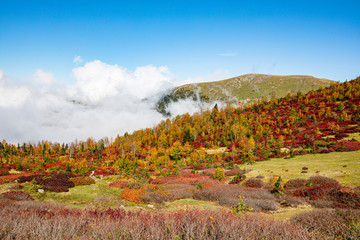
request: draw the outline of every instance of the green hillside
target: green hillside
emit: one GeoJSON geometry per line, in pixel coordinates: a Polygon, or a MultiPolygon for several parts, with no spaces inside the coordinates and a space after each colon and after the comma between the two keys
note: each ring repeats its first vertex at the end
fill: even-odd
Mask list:
{"type": "Polygon", "coordinates": [[[253,74],[244,75],[229,79],[219,81],[189,84],[183,85],[175,88],[168,94],[163,97],[158,103],[157,107],[158,111],[164,114],[168,114],[166,110],[168,104],[172,101],[189,98],[198,101],[196,100],[207,101],[220,100],[228,102],[231,101],[239,101],[243,102],[248,99],[249,101],[262,98],[267,99],[283,97],[290,93],[294,93],[301,92],[305,93],[311,90],[315,90],[320,88],[329,86],[333,83],[338,83],[335,81],[317,78],[311,76],[299,75],[291,75],[287,76],[275,75],[253,74]]]}

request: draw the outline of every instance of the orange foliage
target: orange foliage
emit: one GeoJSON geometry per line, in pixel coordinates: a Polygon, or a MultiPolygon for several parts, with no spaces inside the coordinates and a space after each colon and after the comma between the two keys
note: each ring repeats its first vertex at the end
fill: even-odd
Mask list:
{"type": "Polygon", "coordinates": [[[138,203],[142,202],[141,198],[142,190],[140,189],[124,189],[121,193],[121,198],[125,199],[125,200],[133,202],[138,203]]]}

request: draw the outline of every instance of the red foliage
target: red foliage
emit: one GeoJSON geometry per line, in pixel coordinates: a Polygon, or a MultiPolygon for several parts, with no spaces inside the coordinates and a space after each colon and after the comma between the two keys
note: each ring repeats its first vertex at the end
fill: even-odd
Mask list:
{"type": "Polygon", "coordinates": [[[72,173],[57,173],[59,174],[39,175],[22,176],[17,179],[19,183],[29,182],[33,180],[35,180],[37,184],[43,185],[44,190],[48,191],[59,192],[65,192],[69,191],[69,187],[70,189],[76,185],[69,179],[77,176],[72,173]]]}
{"type": "Polygon", "coordinates": [[[177,176],[161,177],[156,179],[152,179],[151,178],[150,183],[155,184],[191,184],[193,185],[201,183],[201,184],[216,185],[220,184],[221,183],[215,180],[214,180],[208,176],[203,176],[195,174],[186,174],[182,176],[177,176]]]}
{"type": "Polygon", "coordinates": [[[6,199],[18,201],[27,200],[34,200],[31,195],[22,191],[8,191],[10,192],[5,192],[0,194],[0,199],[6,199]]]}
{"type": "Polygon", "coordinates": [[[116,181],[109,184],[109,187],[116,188],[120,188],[124,189],[129,187],[129,182],[127,181],[120,180],[116,180],[116,181]]]}
{"type": "MultiPolygon", "coordinates": [[[[94,170],[94,174],[92,175],[98,176],[102,175],[104,176],[113,175],[117,172],[112,168],[98,168],[94,170]]],[[[92,174],[91,170],[88,174],[87,172],[87,175],[91,175],[92,174]]]]}
{"type": "Polygon", "coordinates": [[[288,191],[290,192],[292,196],[299,197],[307,197],[311,200],[313,200],[320,199],[324,197],[327,189],[326,187],[318,186],[316,187],[307,187],[301,188],[294,190],[288,191]]]}
{"type": "Polygon", "coordinates": [[[2,167],[1,169],[0,167],[0,176],[4,176],[9,174],[9,170],[11,169],[2,167]]]}
{"type": "Polygon", "coordinates": [[[355,151],[360,150],[360,142],[356,141],[352,141],[345,140],[341,141],[340,141],[337,143],[332,147],[335,151],[339,152],[350,151],[355,151]]]}

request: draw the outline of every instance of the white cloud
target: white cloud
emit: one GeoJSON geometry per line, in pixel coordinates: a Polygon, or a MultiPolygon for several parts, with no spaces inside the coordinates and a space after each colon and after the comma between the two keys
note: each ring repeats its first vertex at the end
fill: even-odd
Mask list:
{"type": "Polygon", "coordinates": [[[76,55],[73,60],[73,63],[78,64],[79,64],[83,62],[83,58],[82,60],[81,56],[76,55]]]}
{"type": "Polygon", "coordinates": [[[52,73],[46,72],[41,69],[37,69],[34,75],[35,82],[46,85],[54,83],[55,81],[54,77],[52,73]]]}
{"type": "MultiPolygon", "coordinates": [[[[45,139],[52,141],[67,142],[77,140],[85,140],[90,137],[97,139],[104,137],[110,138],[123,133],[154,126],[165,118],[154,109],[155,103],[159,100],[160,92],[163,92],[174,84],[175,78],[165,65],[158,67],[150,65],[139,67],[132,71],[117,65],[112,65],[96,60],[88,63],[81,67],[77,67],[72,70],[76,83],[72,85],[61,85],[56,82],[53,75],[40,69],[36,71],[32,80],[28,83],[16,82],[8,77],[0,69],[0,137],[14,143],[31,141],[35,142],[45,139]]],[[[172,114],[193,113],[199,110],[214,107],[210,104],[203,104],[185,100],[170,104],[169,110],[172,114]]]]}
{"type": "Polygon", "coordinates": [[[216,55],[218,56],[227,57],[233,57],[239,55],[235,52],[228,52],[224,53],[220,53],[216,55]]]}
{"type": "Polygon", "coordinates": [[[4,71],[0,69],[0,83],[5,76],[4,72],[2,72],[4,71]]]}
{"type": "MultiPolygon", "coordinates": [[[[15,85],[6,77],[5,73],[1,70],[0,71],[0,108],[2,107],[6,107],[11,108],[20,106],[26,101],[30,94],[30,91],[25,87],[21,87],[15,85]]],[[[2,119],[3,117],[3,112],[1,115],[2,119]]],[[[0,111],[1,113],[1,108],[0,111]]]]}
{"type": "Polygon", "coordinates": [[[161,90],[172,85],[173,78],[171,73],[168,71],[167,67],[163,66],[158,68],[154,66],[150,65],[136,68],[134,72],[132,72],[118,65],[110,65],[97,60],[86,63],[84,66],[73,69],[73,74],[77,81],[75,88],[72,89],[72,94],[76,97],[80,97],[80,100],[87,100],[92,102],[96,102],[105,97],[110,97],[125,93],[133,95],[140,99],[148,97],[161,90]]]}

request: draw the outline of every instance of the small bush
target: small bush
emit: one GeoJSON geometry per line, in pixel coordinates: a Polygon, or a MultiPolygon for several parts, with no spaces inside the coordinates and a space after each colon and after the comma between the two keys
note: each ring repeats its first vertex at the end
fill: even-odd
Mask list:
{"type": "Polygon", "coordinates": [[[211,168],[203,170],[203,172],[201,174],[206,176],[213,177],[215,172],[217,169],[215,168],[211,168]]]}
{"type": "Polygon", "coordinates": [[[289,189],[302,188],[306,186],[307,182],[307,180],[302,178],[294,178],[296,179],[291,179],[286,182],[284,186],[284,189],[289,189]]]}
{"type": "Polygon", "coordinates": [[[145,185],[149,182],[147,178],[135,178],[135,180],[133,181],[129,181],[128,184],[128,188],[131,189],[139,189],[145,185]]]}
{"type": "Polygon", "coordinates": [[[251,188],[246,188],[239,185],[220,185],[215,187],[206,189],[202,189],[194,193],[194,198],[196,199],[208,201],[217,201],[221,205],[232,207],[238,206],[239,200],[239,196],[243,196],[246,202],[250,204],[256,211],[264,210],[268,210],[269,203],[264,203],[263,205],[260,201],[274,201],[273,205],[276,205],[274,196],[267,190],[251,188]],[[263,206],[267,209],[262,209],[263,206]],[[258,199],[259,201],[254,201],[258,199]]]}
{"type": "Polygon", "coordinates": [[[360,210],[322,209],[319,210],[315,210],[308,212],[301,213],[291,218],[291,222],[300,225],[306,229],[318,234],[319,235],[324,235],[330,239],[360,239],[360,231],[350,228],[351,224],[359,222],[360,210]]]}
{"type": "Polygon", "coordinates": [[[9,169],[7,168],[0,168],[0,176],[4,176],[9,174],[9,169]]]}
{"type": "Polygon", "coordinates": [[[11,190],[18,190],[23,188],[23,186],[19,184],[16,184],[12,185],[8,188],[11,190]]]}
{"type": "Polygon", "coordinates": [[[311,200],[321,199],[325,196],[327,188],[319,186],[315,186],[317,187],[309,187],[301,188],[291,191],[290,192],[291,195],[297,197],[309,198],[311,200]]]}
{"type": "Polygon", "coordinates": [[[213,175],[214,180],[216,180],[220,181],[224,180],[225,177],[224,173],[224,169],[222,168],[217,168],[214,173],[214,177],[213,175]]]}
{"type": "Polygon", "coordinates": [[[121,198],[122,198],[128,201],[138,203],[142,202],[142,198],[141,197],[142,191],[139,189],[124,189],[121,193],[121,198]]]}
{"type": "Polygon", "coordinates": [[[169,201],[173,201],[178,199],[191,198],[196,190],[197,190],[196,187],[188,184],[167,184],[163,185],[158,185],[154,188],[148,190],[148,191],[144,190],[141,196],[143,202],[148,202],[161,203],[169,201]]]}
{"type": "Polygon", "coordinates": [[[333,208],[334,203],[332,203],[334,202],[329,200],[323,199],[318,199],[308,202],[313,206],[317,208],[333,208]]]}
{"type": "Polygon", "coordinates": [[[262,188],[266,185],[264,183],[261,179],[255,178],[252,178],[248,179],[248,180],[244,182],[244,186],[254,188],[262,188]]]}
{"type": "Polygon", "coordinates": [[[360,208],[360,194],[352,189],[353,188],[342,187],[340,188],[336,188],[330,189],[327,193],[327,199],[339,204],[336,206],[340,206],[357,209],[355,208],[360,208]]]}
{"type": "Polygon", "coordinates": [[[237,184],[244,180],[246,178],[246,174],[245,176],[242,171],[238,172],[236,174],[229,183],[230,184],[237,184]]]}
{"type": "Polygon", "coordinates": [[[70,178],[75,177],[77,176],[72,173],[55,173],[57,174],[41,175],[21,176],[17,179],[19,183],[30,182],[35,180],[36,184],[41,185],[43,189],[47,191],[60,192],[65,192],[69,191],[69,187],[70,189],[76,185],[71,181],[70,182],[70,178]]]}
{"type": "Polygon", "coordinates": [[[233,169],[229,170],[224,173],[226,176],[234,176],[238,174],[239,173],[240,173],[244,174],[244,170],[239,169],[241,168],[235,167],[233,169]]]}
{"type": "Polygon", "coordinates": [[[70,182],[71,181],[76,185],[74,186],[88,185],[95,184],[95,180],[90,177],[85,176],[82,176],[78,177],[70,178],[70,182]]]}
{"type": "Polygon", "coordinates": [[[32,196],[27,193],[26,193],[22,191],[8,191],[10,192],[5,192],[1,194],[0,195],[0,199],[7,199],[17,201],[34,200],[32,196]]]}
{"type": "Polygon", "coordinates": [[[129,188],[129,183],[128,181],[120,180],[116,180],[116,181],[109,184],[109,187],[114,188],[120,188],[122,189],[129,188]]]}
{"type": "Polygon", "coordinates": [[[308,186],[321,187],[332,188],[336,188],[341,186],[339,182],[337,180],[322,176],[313,176],[309,178],[307,184],[308,186]]]}
{"type": "Polygon", "coordinates": [[[246,203],[256,211],[275,211],[279,209],[279,203],[273,200],[259,199],[248,198],[247,200],[246,198],[246,203]]]}

